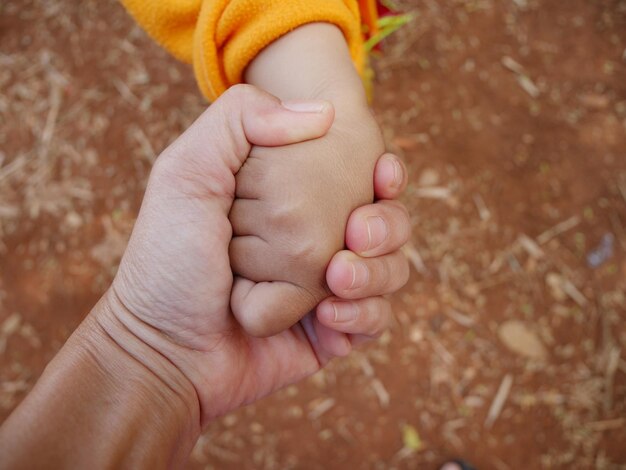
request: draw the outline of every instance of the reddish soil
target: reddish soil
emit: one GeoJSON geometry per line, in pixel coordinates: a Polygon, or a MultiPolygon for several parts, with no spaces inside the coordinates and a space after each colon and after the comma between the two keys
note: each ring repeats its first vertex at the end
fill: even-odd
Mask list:
{"type": "MultiPolygon", "coordinates": [[[[551,468],[626,468],[626,0],[544,0],[409,0],[397,3],[416,18],[385,44],[384,55],[376,60],[375,108],[391,150],[404,156],[412,178],[405,198],[414,219],[413,239],[407,250],[414,268],[410,284],[394,297],[398,324],[373,345],[346,359],[338,360],[312,378],[213,423],[194,450],[189,468],[433,468],[452,455],[466,458],[482,469],[551,468]],[[498,389],[505,400],[499,412],[493,406],[498,389]]],[[[0,415],[5,418],[30,389],[45,366],[111,281],[138,209],[152,159],[205,108],[190,71],[153,44],[114,1],[3,1],[0,12],[0,415]]]]}

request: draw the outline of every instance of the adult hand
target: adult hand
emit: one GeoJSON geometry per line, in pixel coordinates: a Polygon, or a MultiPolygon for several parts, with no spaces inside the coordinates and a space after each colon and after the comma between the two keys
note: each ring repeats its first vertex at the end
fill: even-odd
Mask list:
{"type": "MultiPolygon", "coordinates": [[[[173,144],[159,157],[151,174],[142,208],[117,275],[100,308],[94,310],[93,317],[115,342],[169,384],[187,379],[198,396],[184,398],[199,401],[202,425],[216,416],[255,400],[316,371],[334,354],[346,352],[334,349],[344,334],[373,336],[380,332],[390,321],[389,305],[377,295],[393,286],[399,288],[408,276],[407,264],[397,251],[408,235],[408,219],[404,210],[396,203],[386,201],[356,209],[349,221],[346,240],[349,248],[360,254],[339,252],[328,267],[328,285],[338,297],[326,300],[318,307],[316,317],[311,316],[288,330],[269,338],[253,338],[245,334],[231,314],[229,304],[232,280],[228,249],[232,234],[228,216],[235,192],[235,175],[253,145],[271,146],[284,145],[322,136],[332,124],[333,108],[325,102],[294,102],[283,105],[270,95],[248,86],[233,87],[217,101],[173,144]],[[363,288],[348,290],[354,260],[370,274],[363,288]],[[372,215],[386,219],[388,230],[377,232],[363,224],[372,215]],[[355,300],[339,303],[339,297],[355,300]]],[[[404,184],[392,156],[384,156],[377,167],[377,194],[381,197],[395,196],[404,184]]]]}
{"type": "MultiPolygon", "coordinates": [[[[232,232],[227,217],[233,199],[234,175],[254,143],[261,145],[283,145],[323,135],[332,121],[332,107],[323,103],[289,103],[282,106],[275,98],[251,88],[238,87],[226,94],[159,158],[151,176],[142,209],[113,285],[50,363],[30,393],[0,428],[0,453],[6,468],[81,468],[96,462],[100,466],[138,468],[182,467],[203,426],[212,417],[252,401],[317,370],[331,355],[346,352],[346,341],[378,334],[390,319],[388,303],[375,296],[405,282],[408,267],[396,252],[408,234],[408,219],[402,207],[388,200],[354,210],[347,227],[346,242],[352,252],[339,252],[328,267],[327,280],[337,297],[325,300],[311,316],[289,330],[269,338],[247,337],[228,309],[232,279],[227,252],[232,232]],[[357,289],[350,289],[354,261],[367,271],[369,280],[357,289]],[[385,224],[366,224],[370,217],[381,217],[385,224]]],[[[375,191],[379,198],[395,197],[403,185],[402,169],[391,156],[384,156],[376,166],[375,191]]]]}

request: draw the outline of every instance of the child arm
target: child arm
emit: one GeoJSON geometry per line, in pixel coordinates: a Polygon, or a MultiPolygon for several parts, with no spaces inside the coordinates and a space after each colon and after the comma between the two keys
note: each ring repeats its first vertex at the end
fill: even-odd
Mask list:
{"type": "MultiPolygon", "coordinates": [[[[367,22],[367,29],[371,32],[375,31],[376,14],[373,0],[165,0],[157,2],[146,0],[122,0],[123,4],[140,25],[160,44],[177,58],[193,65],[198,85],[205,96],[212,101],[230,86],[244,81],[245,69],[265,48],[298,27],[311,23],[328,23],[336,26],[342,34],[357,72],[363,72],[365,56],[361,28],[361,17],[367,22]]],[[[318,36],[313,39],[317,41],[323,39],[318,36]]]]}

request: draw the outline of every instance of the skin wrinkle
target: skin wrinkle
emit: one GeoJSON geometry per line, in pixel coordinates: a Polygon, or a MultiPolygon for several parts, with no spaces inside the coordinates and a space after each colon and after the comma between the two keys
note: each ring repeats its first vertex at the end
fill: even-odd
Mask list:
{"type": "MultiPolygon", "coordinates": [[[[142,360],[122,344],[123,340],[117,338],[111,329],[106,326],[100,317],[94,316],[93,323],[97,325],[101,331],[119,351],[125,353],[136,364],[147,371],[171,392],[177,396],[185,406],[191,416],[195,414],[193,410],[196,407],[189,404],[188,397],[183,391],[184,386],[175,378],[168,380],[155,368],[150,366],[144,357],[142,360]]],[[[202,417],[201,402],[199,395],[189,379],[185,377],[175,364],[167,357],[147,343],[140,341],[122,320],[115,310],[109,306],[107,310],[119,321],[126,334],[138,340],[143,345],[149,348],[150,354],[154,354],[169,363],[172,369],[182,376],[188,383],[196,398],[193,405],[197,405],[199,412],[197,417],[202,417]]],[[[111,290],[122,308],[125,308],[118,296],[111,290]]],[[[91,354],[96,358],[98,364],[101,364],[98,355],[91,354]]],[[[105,370],[108,370],[109,365],[107,365],[105,370]]],[[[197,423],[199,429],[201,423],[197,423]]]]}

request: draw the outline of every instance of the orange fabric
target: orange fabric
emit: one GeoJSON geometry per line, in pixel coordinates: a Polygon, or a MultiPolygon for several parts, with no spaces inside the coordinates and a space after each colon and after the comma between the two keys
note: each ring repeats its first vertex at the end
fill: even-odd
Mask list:
{"type": "Polygon", "coordinates": [[[327,22],[337,25],[342,31],[348,43],[351,55],[357,69],[361,74],[364,70],[365,56],[361,31],[361,11],[370,33],[375,30],[376,18],[375,0],[121,0],[126,8],[151,37],[181,61],[193,64],[194,72],[200,89],[206,98],[213,101],[230,86],[241,82],[244,69],[262,49],[286,33],[304,24],[314,22],[327,22]]]}

